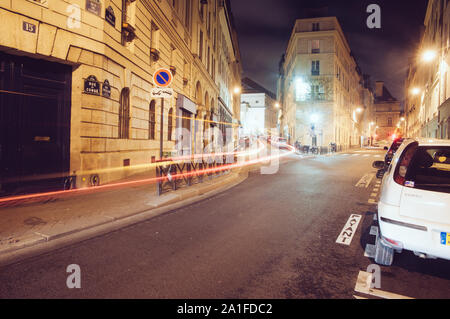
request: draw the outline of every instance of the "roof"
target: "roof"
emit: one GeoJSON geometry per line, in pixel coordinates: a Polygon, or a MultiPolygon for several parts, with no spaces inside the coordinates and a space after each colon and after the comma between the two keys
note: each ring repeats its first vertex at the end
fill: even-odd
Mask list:
{"type": "Polygon", "coordinates": [[[419,144],[421,146],[450,146],[450,140],[439,139],[431,138],[417,138],[415,139],[419,144]]]}
{"type": "Polygon", "coordinates": [[[242,80],[242,92],[243,94],[250,93],[264,93],[274,100],[276,100],[276,95],[259,84],[247,77],[243,79],[242,80]]]}
{"type": "Polygon", "coordinates": [[[394,97],[392,95],[386,87],[387,86],[383,86],[383,89],[382,96],[379,96],[375,97],[375,103],[386,102],[397,102],[397,99],[394,97]]]}

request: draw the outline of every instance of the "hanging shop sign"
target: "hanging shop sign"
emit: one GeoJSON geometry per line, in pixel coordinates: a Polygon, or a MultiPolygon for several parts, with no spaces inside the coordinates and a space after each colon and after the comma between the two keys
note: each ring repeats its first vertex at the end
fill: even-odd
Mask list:
{"type": "Polygon", "coordinates": [[[86,0],[86,10],[90,12],[99,16],[100,16],[101,12],[101,5],[100,0],[86,0]]]}
{"type": "Polygon", "coordinates": [[[102,96],[108,98],[112,97],[111,96],[111,87],[108,80],[105,80],[103,84],[102,85],[102,96]]]}
{"type": "Polygon", "coordinates": [[[113,8],[110,5],[105,11],[105,19],[108,23],[114,27],[115,27],[116,18],[115,15],[113,8]]]}
{"type": "Polygon", "coordinates": [[[88,94],[99,95],[100,95],[100,84],[95,76],[91,75],[85,80],[84,85],[84,92],[88,94]]]}

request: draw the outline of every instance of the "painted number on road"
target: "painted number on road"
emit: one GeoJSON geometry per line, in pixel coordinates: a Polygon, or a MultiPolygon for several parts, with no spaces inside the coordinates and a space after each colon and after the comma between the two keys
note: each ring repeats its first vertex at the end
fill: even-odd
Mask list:
{"type": "Polygon", "coordinates": [[[352,214],[344,227],[336,241],[336,243],[346,245],[350,245],[353,238],[355,234],[362,217],[363,216],[359,215],[352,214]]]}

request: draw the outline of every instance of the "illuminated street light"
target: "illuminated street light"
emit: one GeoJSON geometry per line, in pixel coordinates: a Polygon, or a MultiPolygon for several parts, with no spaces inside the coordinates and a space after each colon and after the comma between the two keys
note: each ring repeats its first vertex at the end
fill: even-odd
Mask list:
{"type": "Polygon", "coordinates": [[[317,124],[320,118],[318,114],[316,113],[315,113],[311,115],[310,119],[311,123],[316,124],[317,124]]]}
{"type": "Polygon", "coordinates": [[[241,88],[239,87],[235,87],[233,91],[234,91],[235,94],[240,94],[241,92],[241,88]]]}
{"type": "Polygon", "coordinates": [[[436,57],[437,55],[435,51],[433,50],[426,50],[422,55],[422,60],[425,62],[429,62],[433,61],[436,57]]]}
{"type": "Polygon", "coordinates": [[[356,110],[357,113],[362,113],[363,111],[364,110],[360,107],[359,106],[356,110]]]}
{"type": "Polygon", "coordinates": [[[413,88],[411,91],[411,92],[413,95],[417,95],[422,91],[418,88],[413,88]]]}
{"type": "Polygon", "coordinates": [[[403,121],[407,120],[403,117],[401,117],[400,120],[401,122],[405,122],[403,121]]]}
{"type": "Polygon", "coordinates": [[[275,108],[280,108],[280,104],[279,103],[275,103],[275,108]]]}

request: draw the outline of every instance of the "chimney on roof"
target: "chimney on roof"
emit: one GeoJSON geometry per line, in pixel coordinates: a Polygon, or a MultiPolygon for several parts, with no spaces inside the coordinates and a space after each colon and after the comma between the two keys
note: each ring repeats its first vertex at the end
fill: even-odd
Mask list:
{"type": "Polygon", "coordinates": [[[375,94],[376,97],[382,97],[383,95],[384,82],[382,81],[376,81],[375,94]]]}

